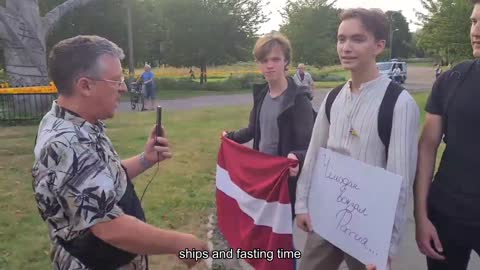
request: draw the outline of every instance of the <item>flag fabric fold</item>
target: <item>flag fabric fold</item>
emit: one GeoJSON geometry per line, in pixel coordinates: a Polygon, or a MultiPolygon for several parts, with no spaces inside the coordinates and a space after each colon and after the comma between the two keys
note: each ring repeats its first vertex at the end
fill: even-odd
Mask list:
{"type": "Polygon", "coordinates": [[[216,198],[218,225],[220,230],[235,254],[246,256],[245,261],[258,270],[294,269],[294,259],[280,259],[279,255],[285,254],[277,250],[294,251],[292,231],[293,227],[292,220],[291,203],[288,190],[289,167],[294,166],[299,162],[287,158],[267,155],[244,146],[224,137],[222,141],[218,155],[216,178],[216,198]],[[239,249],[247,253],[235,253],[239,249]]]}

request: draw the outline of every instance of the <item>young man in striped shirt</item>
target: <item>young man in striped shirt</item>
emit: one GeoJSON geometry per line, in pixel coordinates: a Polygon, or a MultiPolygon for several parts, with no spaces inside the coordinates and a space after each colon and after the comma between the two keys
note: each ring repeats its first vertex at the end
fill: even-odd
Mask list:
{"type": "Polygon", "coordinates": [[[326,109],[328,97],[323,102],[319,110],[303,168],[297,186],[297,196],[295,205],[297,225],[308,234],[300,265],[301,270],[317,269],[328,270],[336,270],[344,259],[350,270],[364,270],[366,266],[324,239],[312,230],[309,212],[316,210],[307,205],[310,187],[317,155],[320,148],[327,148],[374,166],[380,167],[403,177],[401,189],[393,227],[389,255],[389,263],[397,251],[404,230],[407,202],[409,198],[410,184],[413,180],[416,168],[418,131],[419,127],[419,107],[407,91],[398,90],[398,85],[392,85],[399,93],[398,98],[389,106],[392,113],[390,118],[391,128],[389,145],[385,146],[378,128],[380,107],[388,88],[391,93],[390,85],[391,81],[388,77],[380,75],[376,65],[376,57],[383,52],[388,34],[388,20],[382,11],[358,8],[344,11],[341,15],[341,23],[338,30],[337,50],[342,66],[351,73],[351,78],[339,91],[330,108],[330,119],[327,118],[326,109]]]}

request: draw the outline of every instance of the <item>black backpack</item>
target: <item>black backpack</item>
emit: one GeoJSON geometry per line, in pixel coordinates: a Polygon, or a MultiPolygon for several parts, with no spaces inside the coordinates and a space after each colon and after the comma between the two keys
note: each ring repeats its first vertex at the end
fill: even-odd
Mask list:
{"type": "MultiPolygon", "coordinates": [[[[385,147],[386,156],[388,160],[388,152],[390,140],[392,125],[393,114],[395,105],[398,98],[404,88],[397,83],[393,81],[391,81],[386,91],[379,109],[378,118],[378,133],[381,140],[385,147]]],[[[331,108],[335,99],[345,84],[342,84],[333,89],[328,95],[327,97],[325,109],[326,115],[330,124],[330,114],[331,108]]]]}

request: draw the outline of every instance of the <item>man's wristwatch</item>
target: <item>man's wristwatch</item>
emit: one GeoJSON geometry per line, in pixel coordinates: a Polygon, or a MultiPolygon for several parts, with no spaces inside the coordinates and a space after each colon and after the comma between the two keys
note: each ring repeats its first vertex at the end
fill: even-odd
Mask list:
{"type": "Polygon", "coordinates": [[[143,168],[144,167],[145,169],[149,169],[151,166],[151,164],[147,161],[145,157],[145,153],[143,151],[140,155],[140,162],[143,168]]]}

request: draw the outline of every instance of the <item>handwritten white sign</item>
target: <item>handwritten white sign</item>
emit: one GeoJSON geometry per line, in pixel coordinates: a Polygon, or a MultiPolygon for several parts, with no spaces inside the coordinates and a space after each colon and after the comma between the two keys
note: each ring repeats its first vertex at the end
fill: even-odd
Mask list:
{"type": "Polygon", "coordinates": [[[389,172],[383,169],[369,165],[327,149],[322,148],[319,152],[312,180],[308,203],[314,231],[334,245],[365,264],[375,264],[378,270],[386,270],[391,237],[396,209],[400,191],[402,177],[389,172]]]}

